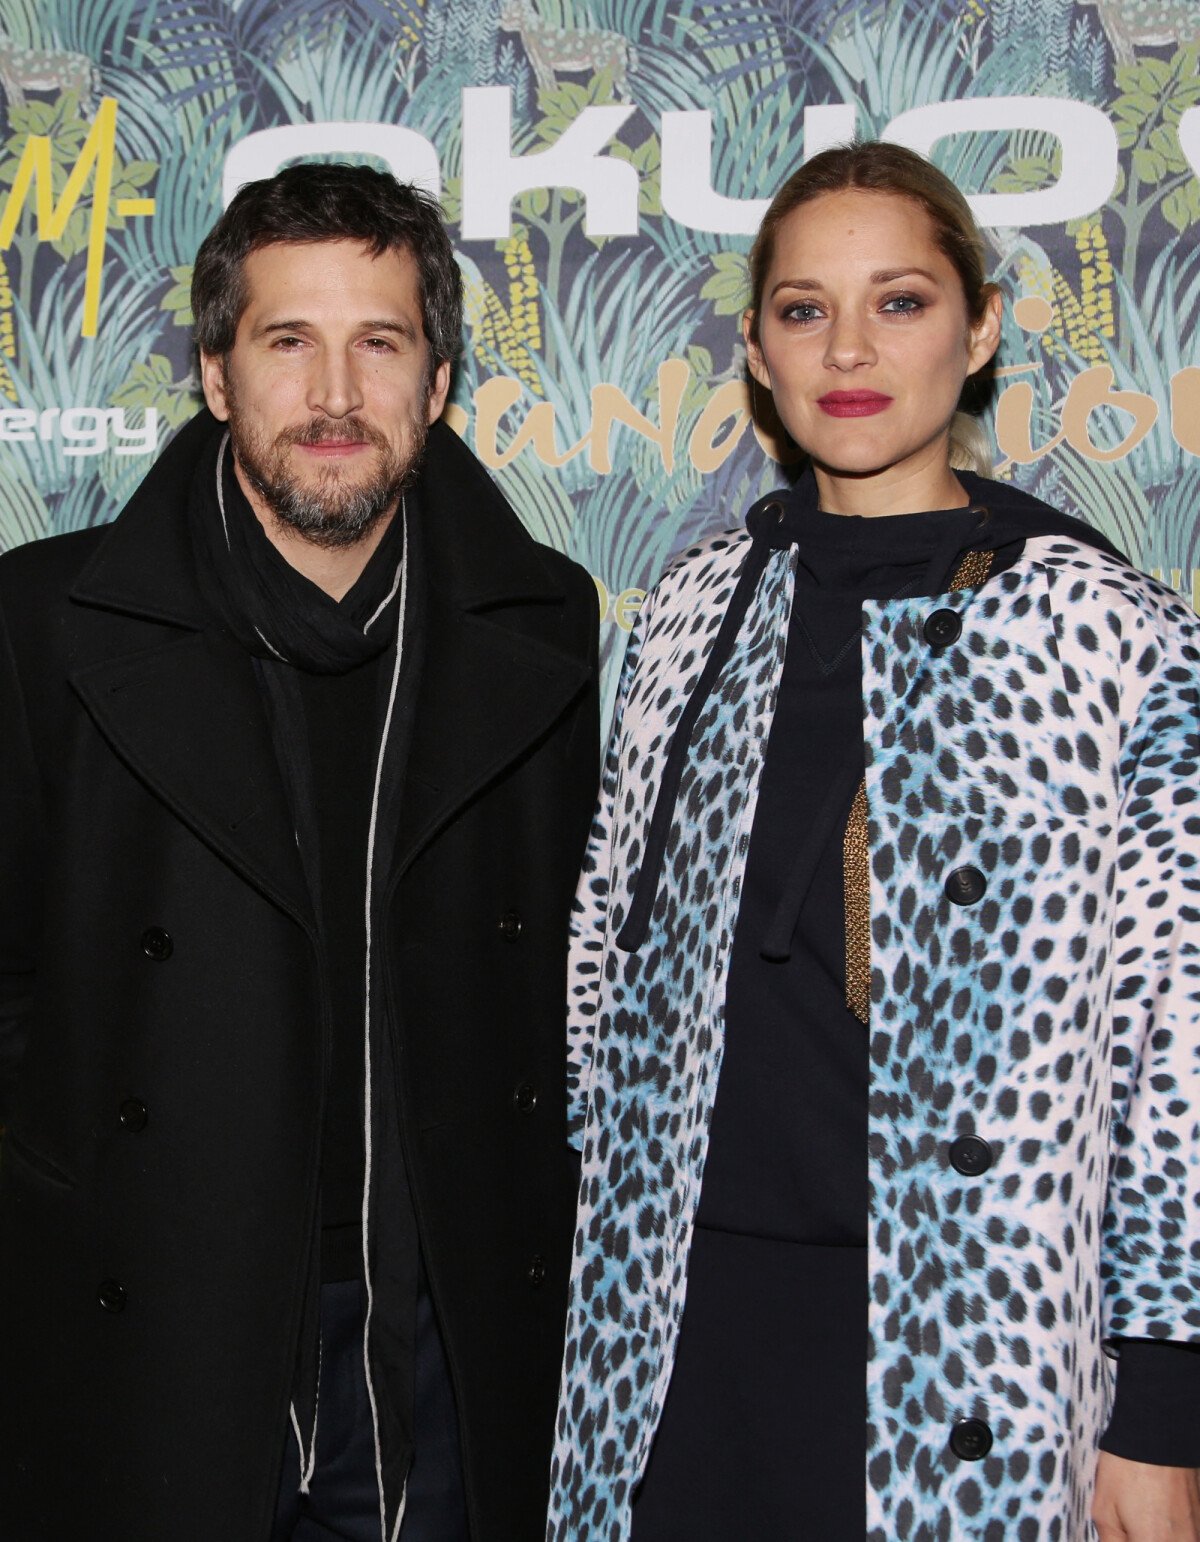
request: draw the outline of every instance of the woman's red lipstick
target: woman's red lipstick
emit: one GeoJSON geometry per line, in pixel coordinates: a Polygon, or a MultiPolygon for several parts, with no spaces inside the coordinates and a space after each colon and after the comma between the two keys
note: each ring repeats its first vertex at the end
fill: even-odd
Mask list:
{"type": "Polygon", "coordinates": [[[891,405],[893,399],[889,396],[871,391],[834,391],[818,399],[818,404],[827,414],[837,417],[863,417],[876,414],[891,405]]]}

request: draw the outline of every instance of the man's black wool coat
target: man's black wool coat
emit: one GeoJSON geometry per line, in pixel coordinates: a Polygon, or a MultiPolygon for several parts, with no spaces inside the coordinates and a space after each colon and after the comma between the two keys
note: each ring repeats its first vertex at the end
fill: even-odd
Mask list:
{"type": "MultiPolygon", "coordinates": [[[[204,416],[172,444],[114,525],[41,541],[0,558],[0,1057],[7,1133],[0,1151],[0,1535],[15,1542],[264,1542],[274,1513],[317,1195],[325,1037],[314,925],[252,660],[206,619],[195,583],[184,514],[204,416]]],[[[425,652],[383,938],[394,1021],[401,1136],[426,1267],[443,1328],[461,1418],[469,1509],[475,1542],[526,1542],[542,1535],[576,1181],[563,1126],[566,921],[593,800],[598,762],[594,585],[579,568],[530,539],[480,466],[448,430],[434,425],[419,492],[427,585],[425,652]]]]}

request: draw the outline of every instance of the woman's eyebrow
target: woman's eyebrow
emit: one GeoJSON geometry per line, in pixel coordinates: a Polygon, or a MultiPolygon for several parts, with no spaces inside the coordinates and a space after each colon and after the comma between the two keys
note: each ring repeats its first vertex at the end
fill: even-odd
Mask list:
{"type": "Polygon", "coordinates": [[[939,280],[935,274],[929,270],[916,266],[909,266],[892,269],[878,270],[870,275],[871,282],[877,284],[884,284],[896,281],[901,278],[913,276],[921,276],[936,284],[939,280]]]}
{"type": "MultiPolygon", "coordinates": [[[[869,281],[873,284],[886,284],[905,277],[919,276],[927,279],[935,284],[939,283],[937,276],[931,271],[918,266],[905,266],[872,272],[869,276],[869,281]]],[[[819,292],[823,292],[825,287],[817,278],[789,278],[780,281],[772,288],[772,295],[784,289],[801,289],[819,292]]]]}

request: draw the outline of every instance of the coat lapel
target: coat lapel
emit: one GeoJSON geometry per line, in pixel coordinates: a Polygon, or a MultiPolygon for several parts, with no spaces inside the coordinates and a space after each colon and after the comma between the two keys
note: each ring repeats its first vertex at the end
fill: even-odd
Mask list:
{"type": "Polygon", "coordinates": [[[530,621],[541,610],[552,619],[562,614],[564,587],[479,462],[449,429],[434,424],[416,501],[428,587],[424,659],[392,875],[394,885],[420,852],[479,790],[497,777],[546,732],[584,688],[591,668],[574,654],[538,636],[530,621]]]}
{"type": "Polygon", "coordinates": [[[85,661],[71,673],[71,683],[96,725],[118,755],[155,795],[251,884],[310,930],[314,921],[291,818],[252,661],[230,638],[212,628],[198,589],[186,527],[187,499],[198,461],[218,425],[204,411],[173,440],[112,527],[72,589],[75,657],[85,661]]]}
{"type": "Polygon", "coordinates": [[[129,768],[205,842],[255,887],[309,930],[313,924],[312,908],[298,852],[295,833],[250,657],[223,634],[186,632],[146,652],[101,659],[74,672],[71,683],[100,731],[129,768]]]}
{"type": "Polygon", "coordinates": [[[456,613],[436,598],[430,605],[424,666],[402,803],[393,878],[396,882],[420,852],[480,789],[488,784],[547,731],[578,695],[590,673],[582,662],[477,615],[456,613]]]}

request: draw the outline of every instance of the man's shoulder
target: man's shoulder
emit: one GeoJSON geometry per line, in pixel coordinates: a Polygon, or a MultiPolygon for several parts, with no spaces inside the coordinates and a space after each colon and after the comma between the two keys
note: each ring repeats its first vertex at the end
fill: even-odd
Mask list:
{"type": "Polygon", "coordinates": [[[543,561],[554,580],[562,585],[569,599],[578,599],[580,595],[589,593],[595,597],[597,593],[595,581],[587,569],[577,561],[561,551],[531,537],[534,541],[539,558],[543,561]]]}
{"type": "Polygon", "coordinates": [[[440,420],[432,425],[417,487],[418,505],[429,513],[424,535],[426,558],[443,583],[450,584],[467,602],[499,603],[561,599],[577,603],[596,587],[589,574],[568,556],[534,537],[496,479],[453,430],[440,420]]]}
{"type": "Polygon", "coordinates": [[[12,548],[0,555],[0,602],[36,603],[42,604],[65,595],[108,533],[109,524],[101,524],[80,530],[46,536],[12,548]]]}

